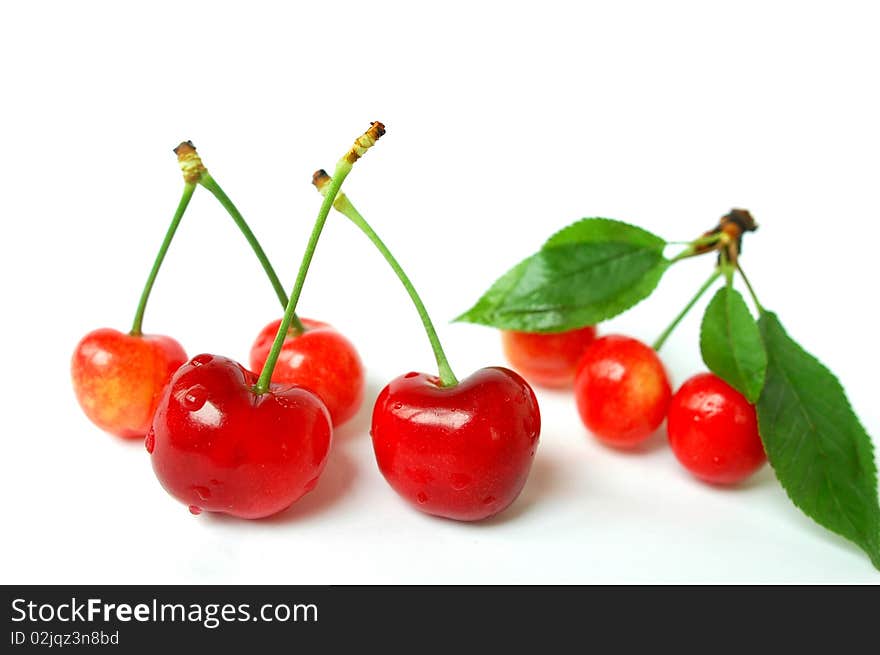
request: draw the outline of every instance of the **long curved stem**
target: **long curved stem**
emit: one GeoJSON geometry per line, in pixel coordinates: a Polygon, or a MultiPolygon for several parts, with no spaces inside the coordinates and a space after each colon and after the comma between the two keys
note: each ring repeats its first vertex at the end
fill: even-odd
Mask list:
{"type": "Polygon", "coordinates": [[[668,338],[689,312],[699,300],[712,285],[722,274],[721,270],[717,269],[702,286],[691,300],[657,339],[653,345],[654,351],[659,351],[665,343],[668,338]]]}
{"type": "MultiPolygon", "coordinates": [[[[227,211],[241,231],[250,245],[264,270],[283,308],[288,305],[288,297],[276,273],[258,240],[238,209],[216,181],[208,172],[204,170],[198,182],[213,194],[227,211]]],[[[304,332],[305,328],[295,313],[291,321],[296,332],[304,332]]]]}
{"type": "Polygon", "coordinates": [[[253,391],[257,394],[265,393],[269,388],[272,375],[296,309],[314,253],[331,207],[345,179],[351,171],[354,163],[368,151],[385,132],[385,126],[380,122],[374,120],[366,132],[356,139],[354,143],[338,162],[335,171],[335,178],[328,189],[320,208],[302,259],[298,273],[283,316],[270,351],[253,391]]]}
{"type": "Polygon", "coordinates": [[[142,293],[139,302],[133,322],[130,334],[134,336],[142,335],[142,324],[147,303],[155,281],[168,249],[195,190],[195,184],[185,183],[183,192],[176,211],[171,222],[158,252],[142,293]]]}
{"type": "Polygon", "coordinates": [[[275,366],[290,325],[319,239],[331,207],[336,196],[344,180],[351,170],[353,164],[341,159],[337,166],[334,180],[321,206],[303,256],[294,286],[286,306],[285,312],[271,349],[253,391],[258,394],[265,393],[268,389],[275,366]]]}
{"type": "Polygon", "coordinates": [[[442,386],[454,386],[458,381],[450,366],[434,326],[425,306],[411,281],[385,244],[363,217],[355,208],[345,194],[339,194],[333,206],[338,211],[345,216],[364,233],[383,256],[394,271],[409,295],[420,317],[429,340],[437,363],[442,386]]]}

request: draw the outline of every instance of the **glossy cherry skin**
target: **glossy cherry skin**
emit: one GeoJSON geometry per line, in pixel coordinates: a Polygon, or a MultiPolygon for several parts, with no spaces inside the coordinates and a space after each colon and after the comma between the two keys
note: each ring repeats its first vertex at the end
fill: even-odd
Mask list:
{"type": "Polygon", "coordinates": [[[703,372],[686,381],[672,398],[667,421],[667,429],[670,445],[679,462],[699,479],[713,484],[728,485],[743,481],[759,469],[767,459],[759,434],[755,408],[744,396],[714,374],[703,372]]]}
{"type": "Polygon", "coordinates": [[[422,373],[409,373],[393,380],[380,394],[374,407],[371,436],[379,469],[394,490],[418,509],[429,514],[464,521],[481,520],[503,511],[516,499],[526,482],[537,448],[540,430],[540,412],[533,390],[519,375],[505,368],[489,367],[480,370],[453,386],[443,388],[437,377],[422,373]]]}
{"type": "Polygon", "coordinates": [[[532,383],[551,388],[559,388],[571,386],[575,377],[579,362],[585,350],[596,338],[596,326],[588,326],[583,328],[557,333],[536,333],[512,331],[502,331],[502,344],[506,358],[516,370],[532,383]]]}
{"type": "Polygon", "coordinates": [[[134,336],[109,328],[101,328],[87,334],[76,346],[71,363],[71,374],[73,386],[78,402],[89,419],[100,428],[123,438],[143,438],[146,434],[158,403],[174,372],[187,361],[187,355],[179,343],[169,336],[151,335],[134,336]]]}
{"type": "Polygon", "coordinates": [[[602,442],[617,448],[632,448],[639,445],[654,433],[664,420],[671,395],[671,388],[665,368],[654,350],[639,340],[619,335],[609,335],[598,339],[587,348],[579,366],[575,382],[575,397],[580,416],[585,426],[602,442]]]}
{"type": "Polygon", "coordinates": [[[178,370],[161,400],[145,443],[152,460],[153,469],[163,487],[195,513],[203,511],[220,512],[247,519],[262,518],[282,511],[315,487],[325,464],[331,443],[332,427],[328,411],[319,398],[309,390],[291,385],[271,385],[270,390],[258,396],[252,391],[258,377],[234,361],[221,356],[199,355],[178,370]]]}
{"type": "MultiPolygon", "coordinates": [[[[357,351],[351,342],[328,324],[305,318],[301,318],[307,330],[300,334],[290,334],[286,337],[272,376],[272,382],[294,384],[308,388],[318,395],[328,408],[334,425],[338,426],[354,416],[360,407],[363,400],[365,381],[364,369],[357,351]]],[[[280,319],[269,324],[260,332],[250,351],[250,365],[252,371],[261,371],[271,349],[280,323],[280,319]]]]}

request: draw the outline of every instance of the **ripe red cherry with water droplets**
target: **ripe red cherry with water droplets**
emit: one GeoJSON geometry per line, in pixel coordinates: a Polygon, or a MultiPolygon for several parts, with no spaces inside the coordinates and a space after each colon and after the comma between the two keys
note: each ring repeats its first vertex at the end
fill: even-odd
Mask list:
{"type": "Polygon", "coordinates": [[[251,519],[266,517],[283,510],[314,488],[325,465],[331,442],[332,428],[329,413],[319,398],[309,390],[291,385],[273,385],[263,394],[253,392],[258,377],[234,361],[221,356],[199,355],[178,370],[161,400],[146,440],[154,471],[163,487],[195,513],[210,511],[251,519]]]}
{"type": "Polygon", "coordinates": [[[76,397],[86,416],[99,428],[123,438],[143,438],[146,434],[158,403],[174,372],[187,361],[187,355],[179,343],[170,337],[159,335],[135,335],[123,333],[111,328],[101,328],[86,335],[76,346],[71,363],[71,376],[76,397]]]}
{"type": "MultiPolygon", "coordinates": [[[[307,331],[300,333],[290,332],[286,337],[272,375],[272,382],[296,384],[308,388],[318,395],[328,408],[334,425],[339,426],[356,414],[363,400],[365,381],[364,369],[355,347],[346,337],[326,323],[305,318],[300,318],[307,331]]],[[[267,325],[259,334],[250,351],[250,369],[257,372],[263,368],[270,351],[281,321],[280,319],[267,325]]]]}
{"type": "Polygon", "coordinates": [[[514,331],[502,331],[502,343],[505,355],[515,370],[532,383],[551,388],[560,388],[570,386],[574,379],[581,358],[586,349],[596,338],[596,326],[587,327],[556,333],[538,333],[514,331]]]}
{"type": "Polygon", "coordinates": [[[656,352],[649,346],[635,339],[619,335],[609,335],[598,339],[586,349],[575,380],[575,397],[580,416],[584,424],[600,441],[617,448],[635,448],[654,433],[664,420],[671,395],[671,389],[666,370],[656,352]]]}
{"type": "Polygon", "coordinates": [[[503,511],[517,498],[527,479],[537,448],[540,430],[540,413],[534,393],[524,379],[512,371],[499,367],[487,367],[452,386],[442,387],[438,377],[422,373],[410,373],[395,379],[380,393],[374,408],[371,433],[376,459],[381,472],[395,491],[419,510],[434,515],[465,521],[481,520],[503,511]]]}
{"type": "Polygon", "coordinates": [[[670,446],[680,463],[696,477],[709,483],[727,485],[739,483],[760,469],[767,459],[759,433],[755,408],[744,396],[714,374],[702,373],[687,380],[672,398],[669,410],[667,428],[670,446]]]}

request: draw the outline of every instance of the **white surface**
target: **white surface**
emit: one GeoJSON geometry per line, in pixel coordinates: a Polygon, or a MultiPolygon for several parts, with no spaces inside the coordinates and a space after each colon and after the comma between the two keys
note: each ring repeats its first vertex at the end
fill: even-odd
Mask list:
{"type": "MultiPolygon", "coordinates": [[[[507,513],[482,525],[464,525],[420,515],[397,498],[375,468],[367,431],[370,403],[384,383],[407,370],[432,370],[433,362],[415,313],[391,272],[362,236],[337,215],[330,220],[302,299],[302,314],[331,321],[357,343],[369,370],[368,399],[359,417],[341,430],[317,491],[277,518],[257,523],[191,515],[158,486],[143,447],[102,434],[79,413],[68,380],[69,357],[78,338],[95,327],[128,328],[143,281],[180,195],[181,181],[171,147],[192,138],[212,173],[245,213],[289,288],[320,200],[309,179],[317,166],[330,167],[373,118],[385,121],[389,132],[355,169],[345,189],[406,266],[434,315],[458,375],[502,361],[498,335],[488,328],[447,324],[513,263],[530,253],[553,231],[584,215],[626,219],[672,239],[692,239],[733,206],[750,208],[762,228],[745,243],[745,263],[765,305],[776,310],[792,334],[840,375],[868,431],[878,438],[876,270],[880,165],[877,10],[872,3],[737,2],[733,3],[443,3],[429,10],[416,3],[314,3],[286,9],[256,2],[236,11],[220,3],[153,3],[136,10],[121,3],[16,3],[0,10],[3,257],[2,491],[5,500],[0,578],[4,582],[227,583],[486,582],[879,582],[880,576],[857,548],[813,525],[791,505],[767,468],[742,489],[722,491],[695,482],[678,466],[660,434],[645,454],[622,454],[600,447],[582,428],[569,394],[538,392],[545,423],[534,471],[522,496],[507,513]]],[[[257,330],[280,313],[270,287],[232,222],[207,192],[198,191],[173,245],[148,310],[145,328],[176,336],[191,354],[214,352],[244,359],[257,330]]],[[[601,328],[652,340],[710,272],[706,258],[676,266],[652,299],[601,328]]],[[[696,343],[699,308],[663,350],[676,384],[702,368],[696,343]]]]}

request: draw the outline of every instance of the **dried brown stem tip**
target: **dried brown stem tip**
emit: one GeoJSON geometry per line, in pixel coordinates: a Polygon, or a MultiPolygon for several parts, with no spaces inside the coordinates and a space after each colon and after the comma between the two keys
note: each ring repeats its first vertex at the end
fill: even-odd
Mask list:
{"type": "Polygon", "coordinates": [[[364,155],[369,148],[373,146],[378,139],[385,134],[385,127],[380,121],[373,121],[369,129],[361,136],[356,139],[353,145],[343,158],[346,161],[350,164],[354,164],[358,159],[364,155]]]}
{"type": "Polygon", "coordinates": [[[742,209],[732,209],[729,213],[722,217],[716,227],[701,236],[706,237],[720,234],[720,239],[712,244],[701,246],[695,249],[696,254],[717,250],[725,253],[728,261],[735,265],[739,255],[742,251],[742,237],[747,232],[754,232],[759,228],[749,211],[742,209]]]}
{"type": "Polygon", "coordinates": [[[203,173],[207,171],[203,164],[201,159],[197,152],[195,147],[191,141],[186,141],[179,144],[173,151],[177,155],[179,164],[182,171],[184,179],[186,183],[195,184],[199,182],[203,173]]]}
{"type": "Polygon", "coordinates": [[[320,191],[321,191],[330,183],[331,179],[328,173],[323,169],[319,169],[313,174],[312,178],[312,182],[315,187],[320,191]]]}

